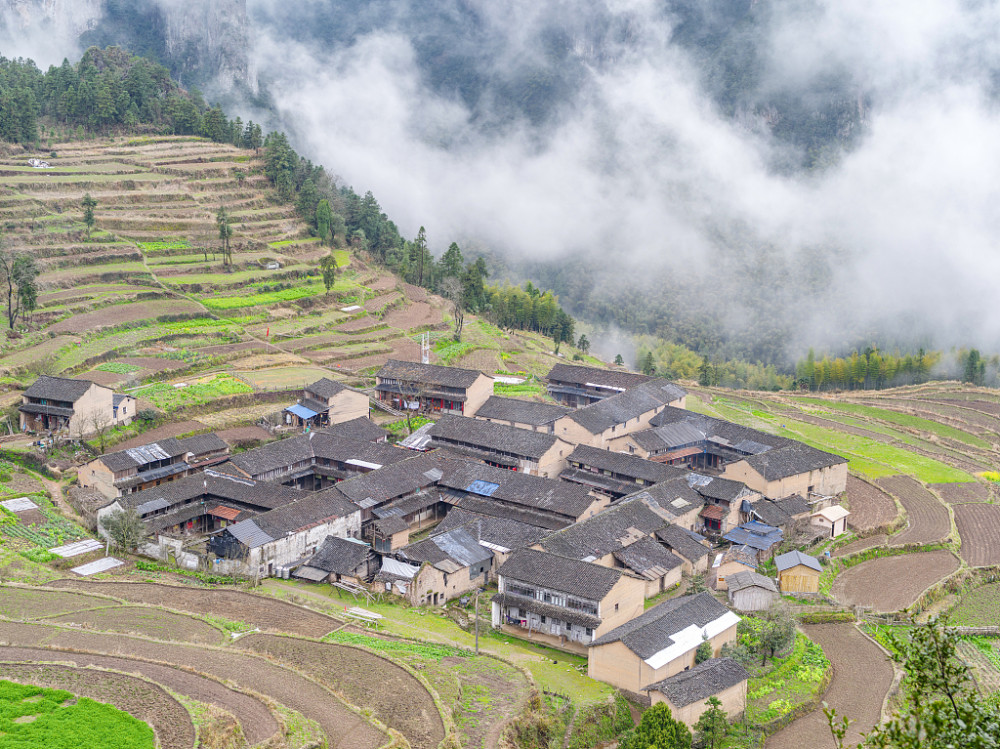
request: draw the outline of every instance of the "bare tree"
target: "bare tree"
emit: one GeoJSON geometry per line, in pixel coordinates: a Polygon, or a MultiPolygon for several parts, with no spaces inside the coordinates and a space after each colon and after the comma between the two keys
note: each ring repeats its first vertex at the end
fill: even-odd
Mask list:
{"type": "Polygon", "coordinates": [[[111,418],[100,411],[94,410],[88,417],[86,421],[86,425],[90,434],[97,440],[100,452],[104,454],[106,448],[110,430],[113,426],[111,418]]]}
{"type": "Polygon", "coordinates": [[[136,511],[131,508],[127,510],[116,510],[109,515],[101,519],[101,527],[106,531],[112,542],[118,550],[124,553],[130,553],[136,550],[146,534],[146,526],[136,511]]]}
{"type": "Polygon", "coordinates": [[[464,316],[466,307],[465,290],[464,286],[458,278],[450,275],[441,282],[441,292],[443,297],[451,302],[454,321],[454,338],[457,343],[461,341],[462,330],[464,326],[464,316]]]}

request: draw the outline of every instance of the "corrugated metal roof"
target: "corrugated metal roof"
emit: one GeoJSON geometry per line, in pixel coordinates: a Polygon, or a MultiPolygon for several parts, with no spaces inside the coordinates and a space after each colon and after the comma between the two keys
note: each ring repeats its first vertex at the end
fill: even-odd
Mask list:
{"type": "Polygon", "coordinates": [[[228,531],[239,541],[246,546],[250,548],[256,548],[270,542],[275,540],[260,528],[252,519],[248,519],[229,526],[228,531]]]}
{"type": "Polygon", "coordinates": [[[172,456],[164,450],[156,443],[152,443],[143,446],[126,449],[125,452],[131,457],[139,463],[143,464],[170,458],[172,456]]]}
{"type": "Polygon", "coordinates": [[[675,447],[700,442],[705,440],[706,436],[705,432],[686,422],[677,422],[666,426],[658,427],[654,430],[658,437],[669,447],[675,447]]]}
{"type": "Polygon", "coordinates": [[[382,561],[382,566],[381,571],[388,574],[403,578],[411,579],[416,576],[419,570],[419,566],[410,565],[385,556],[382,561]]]}
{"type": "Polygon", "coordinates": [[[310,419],[318,415],[318,413],[299,404],[295,404],[286,408],[285,410],[303,419],[310,419]]]}
{"type": "Polygon", "coordinates": [[[137,513],[141,515],[169,507],[170,503],[165,499],[159,498],[144,503],[135,508],[137,513]]]}

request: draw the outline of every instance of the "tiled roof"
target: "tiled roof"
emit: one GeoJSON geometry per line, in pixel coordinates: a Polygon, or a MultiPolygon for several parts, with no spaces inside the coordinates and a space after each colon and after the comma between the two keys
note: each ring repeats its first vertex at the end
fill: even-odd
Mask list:
{"type": "Polygon", "coordinates": [[[471,534],[476,535],[483,543],[509,550],[529,547],[541,540],[549,531],[544,528],[507,518],[485,515],[454,507],[449,512],[438,527],[441,532],[464,526],[471,534]]]}
{"type": "Polygon", "coordinates": [[[375,442],[385,439],[389,433],[364,416],[358,418],[333,425],[324,430],[335,437],[348,440],[375,442]]]}
{"type": "Polygon", "coordinates": [[[474,495],[468,495],[454,502],[455,507],[480,515],[510,520],[544,529],[548,532],[566,527],[574,522],[564,516],[501,503],[474,495]]]}
{"type": "Polygon", "coordinates": [[[746,460],[749,466],[767,481],[777,480],[802,473],[829,467],[847,462],[845,458],[813,448],[801,443],[793,442],[785,446],[773,449],[761,454],[749,456],[746,460]]]}
{"type": "Polygon", "coordinates": [[[24,395],[30,398],[39,398],[60,401],[75,402],[81,397],[93,386],[107,390],[109,389],[87,380],[82,380],[42,375],[37,378],[35,382],[25,390],[24,395]]]}
{"type": "Polygon", "coordinates": [[[749,679],[749,674],[746,669],[734,660],[729,658],[720,658],[707,660],[686,671],[677,674],[647,687],[646,691],[658,691],[665,695],[672,705],[679,708],[704,700],[749,679]]]}
{"type": "Polygon", "coordinates": [[[547,377],[550,382],[564,382],[583,387],[589,384],[607,388],[626,390],[653,379],[649,376],[622,370],[605,369],[559,363],[552,367],[547,377]]]}
{"type": "Polygon", "coordinates": [[[391,465],[348,479],[337,484],[337,488],[346,496],[365,507],[379,504],[433,486],[441,479],[446,460],[434,453],[414,453],[410,451],[402,451],[406,453],[405,459],[391,465]]]}
{"type": "Polygon", "coordinates": [[[181,504],[185,501],[201,497],[225,500],[264,510],[281,506],[302,497],[302,492],[278,484],[226,476],[214,471],[205,472],[185,477],[118,498],[118,502],[125,508],[139,508],[149,503],[156,503],[164,507],[181,504]]]}
{"type": "Polygon", "coordinates": [[[621,578],[624,573],[620,570],[603,567],[599,565],[570,559],[545,552],[529,549],[522,549],[514,552],[499,569],[498,574],[510,580],[519,581],[570,594],[594,601],[601,601],[621,578]]]}
{"type": "Polygon", "coordinates": [[[822,572],[822,568],[819,561],[814,557],[805,554],[797,550],[794,550],[780,555],[775,558],[776,569],[781,572],[799,565],[803,565],[818,572],[822,572]]]}
{"type": "Polygon", "coordinates": [[[215,433],[207,433],[205,434],[195,435],[179,440],[181,448],[186,452],[190,452],[197,456],[207,454],[213,452],[224,452],[228,450],[228,444],[220,438],[215,433]]]}
{"type": "Polygon", "coordinates": [[[635,543],[614,552],[614,558],[628,569],[640,576],[650,580],[656,580],[683,563],[681,559],[649,536],[645,536],[635,543]]]}
{"type": "Polygon", "coordinates": [[[634,479],[642,479],[650,483],[656,483],[687,474],[685,470],[646,460],[629,454],[614,452],[584,445],[578,445],[567,458],[570,463],[578,462],[584,465],[611,472],[616,474],[634,479]]]}
{"type": "Polygon", "coordinates": [[[434,534],[423,540],[406,546],[399,550],[399,555],[409,562],[426,562],[446,573],[453,573],[474,565],[483,563],[492,559],[492,552],[480,544],[475,535],[466,526],[434,534]]]}
{"type": "Polygon", "coordinates": [[[708,554],[710,549],[698,541],[694,534],[686,529],[676,525],[671,525],[657,531],[656,536],[660,541],[681,556],[691,562],[696,562],[708,554]]]}
{"type": "Polygon", "coordinates": [[[682,475],[674,478],[664,481],[630,494],[623,499],[640,498],[647,502],[655,503],[663,513],[666,513],[669,519],[674,520],[696,509],[700,509],[705,503],[704,497],[691,487],[686,476],[682,475]]]}
{"type": "Polygon", "coordinates": [[[459,492],[485,497],[493,501],[514,504],[540,511],[563,515],[574,520],[586,512],[595,501],[586,488],[578,485],[494,467],[464,460],[454,460],[443,465],[445,473],[440,482],[440,486],[459,492]]]}
{"type": "Polygon", "coordinates": [[[702,627],[729,613],[729,609],[708,593],[700,593],[695,595],[685,596],[666,601],[646,611],[638,617],[612,630],[593,642],[595,646],[620,641],[643,660],[650,658],[671,645],[673,641],[672,636],[691,626],[702,627]]]}
{"type": "Polygon", "coordinates": [[[314,493],[299,492],[300,498],[257,516],[254,520],[259,527],[275,539],[332,519],[345,517],[355,512],[359,512],[359,508],[334,489],[329,489],[314,493]]]}
{"type": "Polygon", "coordinates": [[[51,415],[68,417],[72,417],[75,412],[73,408],[56,406],[45,404],[22,403],[18,408],[20,412],[43,415],[51,415]]]}
{"type": "Polygon", "coordinates": [[[310,392],[315,394],[321,398],[328,399],[349,388],[343,384],[326,378],[321,379],[304,387],[304,391],[310,392]]]}
{"type": "Polygon", "coordinates": [[[575,559],[593,561],[632,545],[642,538],[647,537],[667,524],[666,520],[640,499],[622,502],[599,513],[551,535],[542,542],[542,547],[548,552],[575,559]]]}
{"type": "Polygon", "coordinates": [[[327,536],[314,555],[306,562],[307,566],[333,573],[344,575],[351,575],[372,553],[370,548],[367,544],[353,540],[332,536],[327,536]]]}
{"type": "Polygon", "coordinates": [[[777,593],[778,591],[777,587],[772,579],[750,570],[742,570],[725,577],[725,582],[728,589],[731,593],[752,587],[760,587],[770,592],[777,593]]]}
{"type": "Polygon", "coordinates": [[[567,416],[592,434],[600,434],[613,426],[625,424],[629,421],[655,410],[664,404],[661,400],[637,388],[610,397],[581,408],[567,416]]]}
{"type": "Polygon", "coordinates": [[[447,387],[464,388],[470,387],[483,373],[477,370],[401,361],[390,359],[379,371],[376,376],[380,379],[392,379],[447,387]]]}
{"type": "Polygon", "coordinates": [[[751,521],[740,526],[730,531],[722,537],[726,540],[737,545],[745,545],[761,551],[766,551],[783,541],[783,532],[778,528],[751,521]]]}
{"type": "Polygon", "coordinates": [[[244,453],[232,456],[231,463],[251,476],[260,476],[272,471],[280,470],[302,461],[311,461],[314,457],[341,462],[353,459],[384,466],[403,460],[411,456],[411,452],[391,445],[355,440],[334,430],[316,430],[310,433],[272,442],[244,453]]]}
{"type": "Polygon", "coordinates": [[[557,419],[572,412],[570,408],[553,404],[496,396],[492,396],[476,411],[475,418],[480,419],[491,419],[535,426],[541,426],[552,423],[557,419]]]}
{"type": "Polygon", "coordinates": [[[550,450],[558,440],[554,435],[517,428],[507,425],[454,415],[443,415],[429,432],[433,440],[445,443],[464,443],[469,446],[490,452],[495,452],[537,460],[550,450]]]}

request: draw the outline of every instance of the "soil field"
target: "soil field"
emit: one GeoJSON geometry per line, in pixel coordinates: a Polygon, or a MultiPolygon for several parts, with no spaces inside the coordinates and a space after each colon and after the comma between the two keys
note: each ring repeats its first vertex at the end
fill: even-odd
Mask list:
{"type": "Polygon", "coordinates": [[[851,514],[848,521],[850,526],[859,531],[864,531],[891,523],[897,517],[898,509],[893,498],[872,484],[854,476],[848,476],[847,483],[847,497],[851,514]]]}
{"type": "Polygon", "coordinates": [[[947,537],[951,530],[950,516],[947,509],[933,494],[912,478],[905,476],[893,476],[878,480],[880,486],[898,498],[902,503],[907,512],[907,528],[890,539],[890,545],[919,544],[934,543],[947,537]]]}
{"type": "Polygon", "coordinates": [[[140,446],[171,437],[177,437],[191,432],[204,431],[207,427],[202,422],[190,420],[169,424],[146,431],[136,437],[115,445],[111,450],[118,451],[140,446]]]}
{"type": "Polygon", "coordinates": [[[194,670],[246,690],[265,695],[317,721],[327,735],[331,746],[340,749],[376,749],[384,740],[383,734],[336,700],[328,690],[290,670],[259,657],[234,651],[148,641],[121,635],[105,635],[45,625],[0,622],[0,641],[16,646],[32,647],[41,641],[53,649],[90,652],[152,661],[194,670]]]}
{"type": "Polygon", "coordinates": [[[257,440],[265,442],[269,441],[273,439],[272,435],[260,427],[254,426],[250,427],[239,427],[222,430],[215,433],[231,446],[238,444],[257,440]]]}
{"type": "Polygon", "coordinates": [[[70,613],[47,619],[51,623],[70,624],[98,631],[141,635],[167,641],[184,642],[196,644],[221,645],[226,641],[220,630],[201,620],[151,607],[131,606],[117,606],[112,608],[70,613]]]}
{"type": "Polygon", "coordinates": [[[190,717],[185,708],[161,687],[133,676],[91,669],[83,669],[51,664],[3,663],[3,679],[19,683],[65,690],[115,707],[150,725],[155,733],[159,749],[190,749],[195,746],[196,734],[190,717]]]}
{"type": "Polygon", "coordinates": [[[10,619],[27,620],[116,605],[115,602],[102,598],[81,594],[41,589],[29,589],[6,586],[0,588],[0,616],[10,619]]]}
{"type": "Polygon", "coordinates": [[[132,321],[152,319],[165,315],[205,313],[200,306],[186,300],[172,299],[130,304],[113,305],[93,312],[72,316],[50,327],[50,331],[58,333],[83,333],[132,321]]]}
{"type": "Polygon", "coordinates": [[[445,737],[443,721],[429,692],[419,681],[400,666],[366,651],[340,645],[265,635],[249,635],[237,640],[236,646],[270,656],[316,678],[354,704],[370,709],[375,717],[387,725],[400,731],[415,749],[434,749],[445,737]],[[391,693],[392,699],[385,699],[391,693]]]}
{"type": "Polygon", "coordinates": [[[913,604],[925,590],[959,568],[959,561],[947,550],[936,551],[878,558],[857,565],[840,574],[833,583],[831,593],[833,598],[843,605],[868,607],[877,613],[898,612],[913,604]]]}
{"type": "Polygon", "coordinates": [[[243,622],[266,631],[280,632],[318,638],[341,626],[340,621],[316,612],[284,602],[236,591],[203,589],[147,583],[102,583],[68,579],[52,581],[48,586],[85,591],[195,614],[213,616],[232,621],[243,622]]]}
{"type": "Polygon", "coordinates": [[[441,310],[426,302],[417,302],[402,308],[392,309],[383,317],[383,321],[391,327],[407,329],[428,325],[436,325],[442,322],[443,318],[441,310]]]}
{"type": "Polygon", "coordinates": [[[991,493],[989,485],[978,482],[962,483],[935,484],[930,486],[947,504],[953,504],[975,502],[990,502],[991,493]]]}
{"type": "Polygon", "coordinates": [[[74,379],[88,380],[97,384],[116,389],[120,383],[124,382],[128,379],[128,375],[106,371],[96,370],[92,370],[79,375],[74,379]]]}
{"type": "MultiPolygon", "coordinates": [[[[809,625],[803,628],[807,636],[820,645],[833,666],[834,676],[823,700],[840,714],[852,720],[845,744],[852,746],[880,720],[883,702],[893,681],[894,670],[882,650],[851,624],[809,625]]],[[[815,710],[766,740],[766,749],[801,749],[833,746],[826,718],[821,710],[815,710]]]]}
{"type": "Polygon", "coordinates": [[[884,546],[887,540],[887,536],[883,534],[879,534],[870,537],[862,538],[838,548],[832,554],[833,558],[846,556],[879,546],[884,546]]]}
{"type": "Polygon", "coordinates": [[[955,518],[961,541],[961,556],[971,566],[977,567],[1000,564],[1000,506],[982,503],[954,505],[955,518]]]}
{"type": "Polygon", "coordinates": [[[79,667],[91,666],[139,675],[188,698],[218,706],[233,714],[242,727],[245,735],[252,745],[269,739],[279,731],[278,723],[268,707],[259,699],[229,688],[214,680],[173,667],[136,660],[107,656],[32,648],[0,647],[0,660],[40,662],[55,661],[75,664],[79,667]]]}

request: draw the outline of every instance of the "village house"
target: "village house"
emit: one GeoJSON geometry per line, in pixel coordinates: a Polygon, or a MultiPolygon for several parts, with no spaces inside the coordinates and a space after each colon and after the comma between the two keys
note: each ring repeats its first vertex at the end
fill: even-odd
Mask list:
{"type": "Polygon", "coordinates": [[[711,550],[706,539],[702,536],[680,525],[671,524],[655,532],[655,536],[660,543],[681,559],[682,563],[682,572],[690,575],[707,572],[710,553],[711,550]]]}
{"type": "Polygon", "coordinates": [[[418,410],[422,412],[437,412],[473,416],[493,393],[493,379],[477,370],[401,361],[391,359],[377,372],[375,391],[380,400],[399,410],[418,410]]]}
{"type": "Polygon", "coordinates": [[[613,441],[623,436],[648,429],[652,418],[664,408],[668,402],[676,399],[679,388],[665,380],[650,380],[630,390],[601,400],[572,412],[555,422],[555,433],[563,439],[573,444],[582,444],[600,448],[609,447],[613,441]]]}
{"type": "Polygon", "coordinates": [[[750,547],[734,546],[722,552],[717,553],[712,565],[708,582],[709,586],[719,591],[728,591],[726,580],[733,574],[744,571],[755,571],[758,564],[757,550],[750,547]]]}
{"type": "Polygon", "coordinates": [[[782,498],[794,494],[800,494],[805,497],[817,495],[831,497],[841,494],[846,490],[847,470],[847,460],[843,457],[819,450],[801,443],[790,441],[790,444],[761,453],[727,465],[722,476],[744,483],[769,498],[782,498]]]}
{"type": "Polygon", "coordinates": [[[134,397],[115,393],[111,389],[89,381],[42,375],[24,391],[19,409],[21,430],[39,433],[50,432],[64,434],[75,439],[81,439],[118,425],[129,425],[136,415],[136,401],[134,397]]]}
{"type": "Polygon", "coordinates": [[[367,543],[355,538],[332,536],[326,537],[317,549],[315,554],[292,572],[293,577],[313,582],[345,583],[359,585],[369,582],[377,572],[379,568],[378,558],[367,543]]]}
{"type": "Polygon", "coordinates": [[[783,540],[783,534],[781,529],[754,521],[745,523],[723,535],[723,539],[737,546],[753,549],[755,551],[758,563],[770,559],[783,540]]]}
{"type": "Polygon", "coordinates": [[[572,412],[572,409],[560,405],[495,396],[491,396],[476,412],[475,418],[528,430],[554,433],[556,421],[572,412]]]}
{"type": "Polygon", "coordinates": [[[750,612],[767,610],[779,597],[778,589],[772,579],[749,570],[742,570],[725,577],[725,585],[728,592],[728,599],[731,606],[739,611],[750,612]]]}
{"type": "Polygon", "coordinates": [[[460,507],[453,507],[438,527],[438,531],[447,531],[456,528],[464,528],[479,539],[481,545],[493,552],[493,573],[508,559],[511,553],[519,549],[531,547],[538,543],[550,533],[550,529],[527,523],[513,517],[490,515],[466,510],[460,507]]]}
{"type": "Polygon", "coordinates": [[[801,495],[796,494],[779,500],[764,498],[753,501],[744,500],[741,512],[741,520],[744,522],[756,520],[762,523],[780,528],[787,535],[797,528],[808,525],[813,506],[801,495]]]}
{"type": "Polygon", "coordinates": [[[408,596],[414,581],[420,570],[420,566],[408,564],[387,556],[382,558],[380,568],[374,578],[371,589],[378,593],[384,592],[388,594],[397,595],[404,598],[408,596]]]}
{"type": "Polygon", "coordinates": [[[819,579],[822,573],[822,568],[819,560],[796,550],[775,557],[775,562],[778,573],[779,584],[782,593],[819,593],[819,579]]]}
{"type": "Polygon", "coordinates": [[[446,415],[440,418],[428,432],[433,447],[444,447],[458,453],[493,466],[534,475],[556,478],[565,467],[567,457],[572,450],[572,446],[553,435],[460,416],[446,415]]]}
{"type": "Polygon", "coordinates": [[[687,472],[680,469],[662,465],[633,456],[580,444],[568,455],[566,468],[559,476],[562,480],[587,486],[592,490],[606,495],[615,500],[655,484],[679,477],[686,476],[687,472]]]}
{"type": "MultiPolygon", "coordinates": [[[[549,395],[563,405],[573,408],[585,406],[626,391],[654,378],[650,376],[619,370],[597,368],[559,363],[553,366],[547,377],[547,388],[549,395]]],[[[683,395],[680,395],[679,405],[683,407],[683,395]]]]}
{"type": "Polygon", "coordinates": [[[187,475],[225,458],[229,450],[228,445],[214,434],[207,434],[182,439],[168,438],[146,445],[106,454],[78,468],[78,481],[81,486],[95,489],[108,499],[143,490],[187,475]]]}
{"type": "Polygon", "coordinates": [[[262,514],[236,522],[210,538],[207,551],[216,558],[212,567],[226,574],[238,573],[256,577],[272,576],[289,577],[291,571],[313,555],[328,536],[359,538],[361,528],[361,509],[341,495],[334,487],[324,491],[313,493],[299,493],[299,498],[262,514]]]}
{"type": "Polygon", "coordinates": [[[471,528],[462,527],[434,534],[423,540],[404,547],[396,555],[400,561],[419,567],[407,594],[408,600],[414,605],[438,605],[488,584],[490,571],[492,567],[492,552],[481,544],[471,528]]]}
{"type": "Polygon", "coordinates": [[[707,709],[707,700],[714,695],[721,703],[720,707],[730,721],[736,721],[745,711],[749,674],[745,668],[731,658],[711,659],[647,687],[651,705],[663,703],[669,707],[673,718],[684,723],[692,730],[703,712],[707,709]]]}
{"type": "Polygon", "coordinates": [[[509,514],[504,516],[548,528],[558,528],[591,517],[608,505],[607,497],[592,495],[586,487],[464,460],[454,460],[446,464],[444,474],[438,482],[444,501],[473,511],[480,510],[483,503],[524,511],[532,515],[517,516],[509,514]],[[545,522],[540,516],[551,518],[555,523],[545,522]]]}
{"type": "Polygon", "coordinates": [[[850,512],[844,508],[838,505],[833,505],[819,510],[812,515],[810,521],[812,525],[817,526],[823,530],[826,537],[835,538],[847,532],[847,522],[850,512]]]}
{"type": "Polygon", "coordinates": [[[522,549],[511,554],[498,571],[498,592],[492,599],[492,624],[510,634],[581,653],[592,640],[641,614],[643,609],[645,582],[621,570],[567,558],[532,549],[522,549]]]}
{"type": "Polygon", "coordinates": [[[706,640],[711,643],[714,655],[718,656],[723,646],[735,641],[740,618],[707,592],[668,600],[596,638],[590,645],[588,656],[588,675],[633,695],[640,695],[648,686],[695,666],[696,649],[706,640]]]}
{"type": "Polygon", "coordinates": [[[323,378],[304,387],[302,397],[296,404],[285,409],[285,424],[311,428],[322,427],[368,417],[369,413],[369,397],[364,393],[327,378],[323,378]]]}
{"type": "Polygon", "coordinates": [[[680,582],[683,561],[659,543],[654,536],[655,532],[665,527],[668,522],[657,504],[638,498],[621,502],[583,521],[551,534],[538,545],[542,550],[561,556],[625,570],[646,581],[645,597],[650,598],[680,582]]]}

